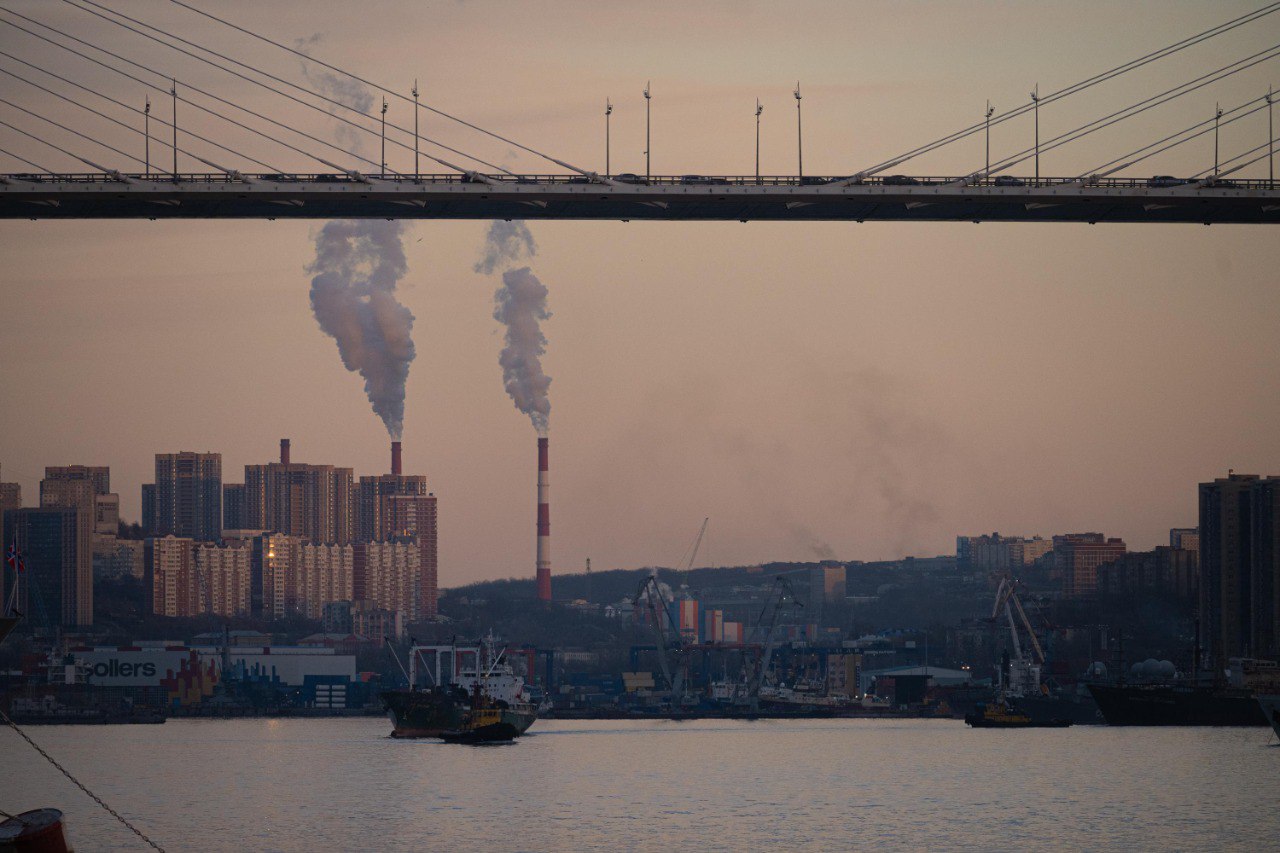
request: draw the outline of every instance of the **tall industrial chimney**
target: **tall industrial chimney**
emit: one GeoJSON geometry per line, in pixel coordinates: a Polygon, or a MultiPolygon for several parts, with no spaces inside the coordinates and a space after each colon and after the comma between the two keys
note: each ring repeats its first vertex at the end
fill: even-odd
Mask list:
{"type": "Polygon", "coordinates": [[[391,444],[391,473],[395,476],[402,476],[402,445],[400,441],[393,441],[391,444]]]}
{"type": "Polygon", "coordinates": [[[551,601],[550,523],[549,518],[548,444],[547,437],[538,437],[538,489],[536,568],[536,588],[538,601],[551,601]]]}
{"type": "Polygon", "coordinates": [[[282,438],[280,441],[280,463],[286,465],[290,464],[290,439],[286,438],[282,438]]]}

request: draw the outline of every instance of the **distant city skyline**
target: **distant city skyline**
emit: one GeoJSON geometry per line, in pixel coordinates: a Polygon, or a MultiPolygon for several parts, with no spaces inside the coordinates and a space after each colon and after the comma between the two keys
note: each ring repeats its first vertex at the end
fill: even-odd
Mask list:
{"type": "MultiPolygon", "coordinates": [[[[949,224],[588,223],[534,223],[537,278],[549,288],[545,372],[555,380],[554,573],[675,563],[705,516],[712,518],[701,563],[742,566],[780,559],[880,559],[950,553],[957,535],[994,530],[1047,537],[1067,531],[1102,531],[1144,551],[1197,522],[1197,486],[1234,470],[1280,474],[1280,362],[1274,351],[1280,242],[1266,227],[949,224]]],[[[644,87],[651,81],[655,173],[753,173],[756,97],[762,99],[762,173],[796,172],[795,80],[804,86],[805,173],[842,174],[981,120],[988,99],[1000,110],[1084,78],[1259,7],[1255,4],[837,3],[577,4],[385,3],[377,19],[401,24],[369,30],[367,9],[339,3],[269,5],[231,2],[224,15],[287,43],[321,33],[314,54],[408,90],[417,76],[425,100],[585,165],[604,168],[604,100],[612,101],[612,170],[644,172],[644,87]],[[474,32],[502,62],[476,63],[474,32]]],[[[307,303],[317,222],[5,222],[0,229],[7,278],[0,288],[6,355],[0,375],[0,466],[32,506],[46,465],[110,465],[123,518],[140,521],[140,485],[152,482],[155,452],[220,452],[225,473],[272,462],[279,436],[292,437],[295,458],[377,476],[386,470],[386,431],[307,303]]],[[[440,501],[440,584],[532,575],[535,472],[529,424],[503,391],[491,279],[473,272],[488,222],[420,222],[408,226],[399,296],[416,319],[404,414],[405,469],[424,475],[440,501]]],[[[1080,172],[1231,104],[1263,95],[1280,71],[1268,64],[1041,159],[1042,174],[1080,172]]],[[[1275,26],[1266,22],[1214,40],[1090,97],[1040,109],[1045,137],[1270,45],[1275,26]]],[[[121,5],[299,79],[298,61],[267,54],[180,9],[121,5]]],[[[77,10],[26,2],[14,6],[83,35],[137,47],[77,10]]],[[[1136,176],[1194,174],[1213,162],[1208,139],[1143,164],[1136,176]]],[[[983,163],[979,136],[900,171],[960,175],[983,163]]],[[[1222,149],[1233,154],[1265,141],[1265,117],[1224,127],[1222,149]]],[[[993,155],[1031,145],[1032,123],[1020,119],[992,130],[993,155]]],[[[478,150],[517,172],[546,168],[526,154],[490,140],[478,150]]],[[[4,50],[29,58],[40,52],[11,28],[0,28],[4,50]]],[[[143,92],[88,71],[114,96],[141,101],[143,92]]],[[[466,140],[423,111],[424,133],[466,140]]],[[[305,129],[332,135],[324,119],[287,115],[305,129]]],[[[210,72],[209,80],[257,104],[249,90],[210,72]]],[[[412,111],[396,102],[387,117],[408,122],[412,111]]],[[[403,169],[413,156],[397,149],[387,157],[403,169]]],[[[30,97],[8,80],[6,98],[30,97]]],[[[280,168],[315,168],[285,157],[280,168]]]]}

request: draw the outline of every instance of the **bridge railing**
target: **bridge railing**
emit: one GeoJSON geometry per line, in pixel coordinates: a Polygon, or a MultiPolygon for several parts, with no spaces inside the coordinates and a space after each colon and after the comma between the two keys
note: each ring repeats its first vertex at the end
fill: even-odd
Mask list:
{"type": "MultiPolygon", "coordinates": [[[[130,173],[119,176],[131,181],[158,184],[242,185],[242,179],[253,183],[368,186],[384,183],[403,185],[447,185],[482,182],[480,178],[454,173],[407,175],[360,175],[329,173],[246,173],[238,177],[219,172],[170,174],[154,172],[150,174],[130,173]]],[[[646,178],[628,173],[609,176],[613,181],[630,186],[676,187],[712,189],[716,187],[819,187],[848,180],[848,176],[764,176],[706,175],[653,176],[646,178]]],[[[996,187],[1028,189],[1081,186],[1081,177],[1042,177],[1038,180],[1004,175],[975,179],[958,176],[932,176],[876,175],[860,180],[855,186],[886,187],[926,187],[959,186],[968,179],[966,186],[976,188],[996,187]]],[[[1,177],[20,182],[70,184],[115,184],[120,182],[116,175],[97,172],[82,173],[13,173],[1,177]]],[[[1197,184],[1200,179],[1162,176],[1154,178],[1116,177],[1084,180],[1087,187],[1132,189],[1172,187],[1197,184]]],[[[593,185],[591,179],[580,175],[552,174],[505,175],[484,175],[485,180],[501,184],[536,185],[593,185]]],[[[1280,183],[1263,179],[1230,179],[1218,180],[1215,187],[1251,190],[1276,190],[1280,183]]]]}

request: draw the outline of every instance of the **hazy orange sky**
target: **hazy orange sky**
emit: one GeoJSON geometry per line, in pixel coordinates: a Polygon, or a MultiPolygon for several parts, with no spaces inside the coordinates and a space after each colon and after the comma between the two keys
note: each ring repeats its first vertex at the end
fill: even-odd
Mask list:
{"type": "MultiPolygon", "coordinates": [[[[1235,470],[1280,474],[1280,353],[1277,346],[1280,233],[1266,227],[1031,224],[533,223],[536,274],[549,288],[553,557],[556,572],[674,563],[707,515],[711,520],[707,560],[718,565],[825,556],[867,560],[951,552],[958,533],[1042,534],[1097,529],[1147,549],[1196,519],[1196,483],[1235,470]]],[[[450,2],[215,2],[207,8],[283,42],[320,34],[314,54],[408,92],[416,75],[426,101],[581,166],[604,170],[604,98],[613,98],[613,171],[644,171],[644,82],[652,80],[654,173],[750,174],[756,97],[764,103],[761,162],[767,175],[796,172],[794,82],[804,87],[805,173],[845,175],[980,119],[988,97],[999,111],[1021,105],[1036,82],[1048,93],[1263,5],[1231,2],[794,2],[790,3],[450,2]]],[[[110,464],[126,517],[134,518],[157,451],[220,450],[226,483],[241,481],[243,465],[274,460],[278,438],[292,437],[294,460],[352,466],[358,475],[386,470],[387,433],[309,311],[307,272],[318,222],[1,222],[0,474],[34,503],[45,464],[110,464]]],[[[535,434],[502,391],[493,279],[473,272],[486,222],[421,222],[410,225],[401,298],[417,317],[406,408],[405,471],[426,474],[440,499],[441,585],[534,573],[535,434]]],[[[1041,111],[1042,139],[1280,42],[1280,13],[1041,111]]],[[[1116,156],[1280,85],[1279,59],[1042,158],[1042,174],[1077,176],[1116,156]]],[[[59,2],[8,2],[16,9],[331,139],[333,121],[282,103],[59,2]]],[[[106,4],[301,82],[299,61],[162,1],[106,4]]],[[[85,65],[0,24],[0,48],[140,104],[143,88],[85,65]]],[[[0,94],[142,155],[138,138],[4,78],[0,94]]],[[[425,116],[423,131],[518,171],[547,171],[545,162],[425,116]]],[[[899,169],[912,174],[964,174],[982,166],[980,135],[899,169]]],[[[1212,166],[1211,137],[1134,167],[1132,175],[1190,174],[1212,166]]],[[[269,142],[179,117],[286,170],[313,171],[318,166],[269,142]]],[[[1222,129],[1223,159],[1266,141],[1265,113],[1222,129]]],[[[0,127],[0,145],[58,170],[85,168],[0,127]]],[[[995,156],[1032,144],[1029,117],[993,129],[995,156]]],[[[134,165],[64,134],[61,144],[130,171],[134,165]]],[[[413,155],[390,149],[391,166],[409,172],[413,155]]],[[[387,118],[411,123],[410,109],[394,102],[387,118]]],[[[35,122],[3,106],[4,120],[27,127],[35,122]]],[[[0,172],[30,170],[0,154],[0,172]]],[[[1265,160],[1244,174],[1265,178],[1265,160]]]]}

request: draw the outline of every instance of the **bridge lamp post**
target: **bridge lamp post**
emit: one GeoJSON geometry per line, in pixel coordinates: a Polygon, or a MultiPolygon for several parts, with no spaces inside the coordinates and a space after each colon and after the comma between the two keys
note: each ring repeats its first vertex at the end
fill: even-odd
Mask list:
{"type": "Polygon", "coordinates": [[[386,125],[386,116],[388,105],[385,96],[383,96],[381,108],[381,176],[385,177],[386,173],[386,151],[385,147],[386,141],[386,135],[385,131],[386,125]]]}
{"type": "Polygon", "coordinates": [[[1040,174],[1039,151],[1039,131],[1038,110],[1040,99],[1038,92],[1038,82],[1030,95],[1034,103],[1035,143],[1035,178],[1037,185],[1039,182],[1040,174]]]}
{"type": "Polygon", "coordinates": [[[802,131],[802,116],[801,101],[802,97],[798,80],[793,94],[797,104],[798,163],[798,171],[799,183],[803,186],[803,154],[802,131]]]}
{"type": "Polygon", "coordinates": [[[1266,98],[1268,106],[1269,172],[1269,182],[1272,189],[1275,189],[1274,158],[1274,106],[1273,93],[1270,86],[1266,98]]]}
{"type": "Polygon", "coordinates": [[[763,108],[757,97],[755,116],[755,171],[756,183],[760,185],[760,158],[759,154],[760,150],[760,118],[763,108]]]}
{"type": "Polygon", "coordinates": [[[986,167],[984,173],[984,178],[989,178],[990,168],[990,120],[994,111],[988,99],[985,115],[986,134],[986,167]]]}
{"type": "Polygon", "coordinates": [[[419,159],[419,97],[418,82],[416,78],[414,84],[412,91],[415,107],[414,113],[415,157],[414,170],[415,182],[419,180],[420,176],[419,159]]]}
{"type": "Polygon", "coordinates": [[[606,177],[611,176],[611,147],[610,124],[610,117],[613,110],[613,106],[607,97],[605,114],[606,122],[606,177]]]}
{"type": "Polygon", "coordinates": [[[646,180],[649,180],[651,176],[651,139],[650,130],[651,126],[650,119],[651,96],[650,87],[650,82],[646,82],[646,85],[643,94],[646,101],[646,147],[645,151],[646,163],[646,180]]]}
{"type": "Polygon", "coordinates": [[[1223,113],[1221,106],[1215,103],[1214,134],[1214,177],[1218,175],[1220,170],[1219,159],[1219,129],[1220,119],[1223,113]]]}
{"type": "Polygon", "coordinates": [[[173,134],[173,179],[176,184],[178,181],[178,149],[177,140],[178,126],[176,110],[177,106],[176,79],[172,79],[171,93],[173,100],[173,124],[172,128],[173,134]]]}
{"type": "Polygon", "coordinates": [[[150,176],[150,168],[149,145],[150,141],[149,128],[149,117],[151,106],[148,94],[145,99],[144,114],[144,136],[145,140],[144,147],[144,153],[146,169],[146,175],[150,176]]]}

